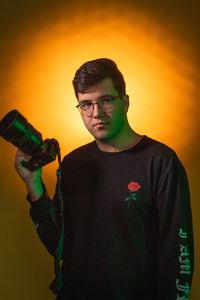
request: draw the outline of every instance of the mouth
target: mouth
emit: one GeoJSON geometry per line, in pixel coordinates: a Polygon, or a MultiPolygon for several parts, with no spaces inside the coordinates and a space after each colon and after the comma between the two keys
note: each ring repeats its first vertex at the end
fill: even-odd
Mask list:
{"type": "Polygon", "coordinates": [[[108,122],[98,121],[100,122],[97,122],[92,126],[96,128],[101,128],[105,126],[106,125],[108,125],[108,122]]]}

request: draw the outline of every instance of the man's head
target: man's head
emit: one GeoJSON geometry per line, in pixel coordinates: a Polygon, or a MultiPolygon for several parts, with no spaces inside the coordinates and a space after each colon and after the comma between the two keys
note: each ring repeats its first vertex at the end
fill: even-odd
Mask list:
{"type": "Polygon", "coordinates": [[[90,88],[90,87],[95,85],[105,79],[110,78],[112,81],[115,88],[118,92],[120,96],[122,96],[126,94],[126,90],[125,83],[123,76],[120,71],[119,71],[115,62],[109,59],[105,58],[101,58],[101,59],[92,60],[85,63],[77,70],[75,76],[73,80],[73,84],[76,96],[78,99],[78,92],[83,93],[90,88]]]}
{"type": "Polygon", "coordinates": [[[81,66],[79,70],[77,70],[73,83],[77,99],[79,103],[78,107],[80,108],[82,118],[86,127],[96,140],[106,143],[110,143],[125,137],[128,126],[127,114],[129,103],[129,99],[125,92],[125,83],[122,75],[113,61],[108,59],[98,59],[93,61],[87,62],[81,66]]]}

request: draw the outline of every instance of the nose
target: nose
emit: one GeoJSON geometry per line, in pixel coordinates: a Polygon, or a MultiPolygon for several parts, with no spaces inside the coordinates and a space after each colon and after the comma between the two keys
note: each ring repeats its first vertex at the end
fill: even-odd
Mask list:
{"type": "Polygon", "coordinates": [[[93,117],[96,118],[100,118],[98,117],[102,116],[103,113],[101,108],[100,107],[98,103],[93,103],[93,117]]]}

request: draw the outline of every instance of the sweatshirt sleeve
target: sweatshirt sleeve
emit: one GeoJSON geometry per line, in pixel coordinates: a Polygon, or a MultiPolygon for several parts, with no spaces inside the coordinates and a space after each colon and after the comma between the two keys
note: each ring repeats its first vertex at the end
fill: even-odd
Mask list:
{"type": "MultiPolygon", "coordinates": [[[[30,202],[31,205],[30,214],[31,217],[37,233],[38,234],[41,241],[45,246],[50,254],[54,255],[59,239],[59,230],[58,225],[56,221],[54,210],[53,202],[55,202],[55,199],[56,195],[55,193],[54,200],[54,201],[51,200],[48,195],[44,185],[44,192],[40,199],[34,202],[30,202]]],[[[29,200],[29,196],[28,199],[29,200]]]]}
{"type": "Polygon", "coordinates": [[[166,169],[160,180],[157,195],[157,202],[159,226],[159,234],[158,257],[159,268],[158,281],[158,299],[167,300],[189,299],[190,288],[192,280],[193,270],[193,259],[194,255],[193,251],[193,239],[192,218],[190,202],[189,186],[186,173],[181,163],[175,154],[170,160],[166,169]]]}

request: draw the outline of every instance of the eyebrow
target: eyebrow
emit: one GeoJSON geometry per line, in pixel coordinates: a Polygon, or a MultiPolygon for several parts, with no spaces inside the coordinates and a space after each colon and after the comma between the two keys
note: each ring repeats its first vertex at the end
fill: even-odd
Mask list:
{"type": "MultiPolygon", "coordinates": [[[[85,100],[80,100],[79,103],[82,104],[89,102],[92,102],[92,100],[88,99],[83,99],[85,100]]],[[[100,99],[106,97],[116,97],[109,94],[106,94],[101,96],[97,99],[100,99]]]]}

